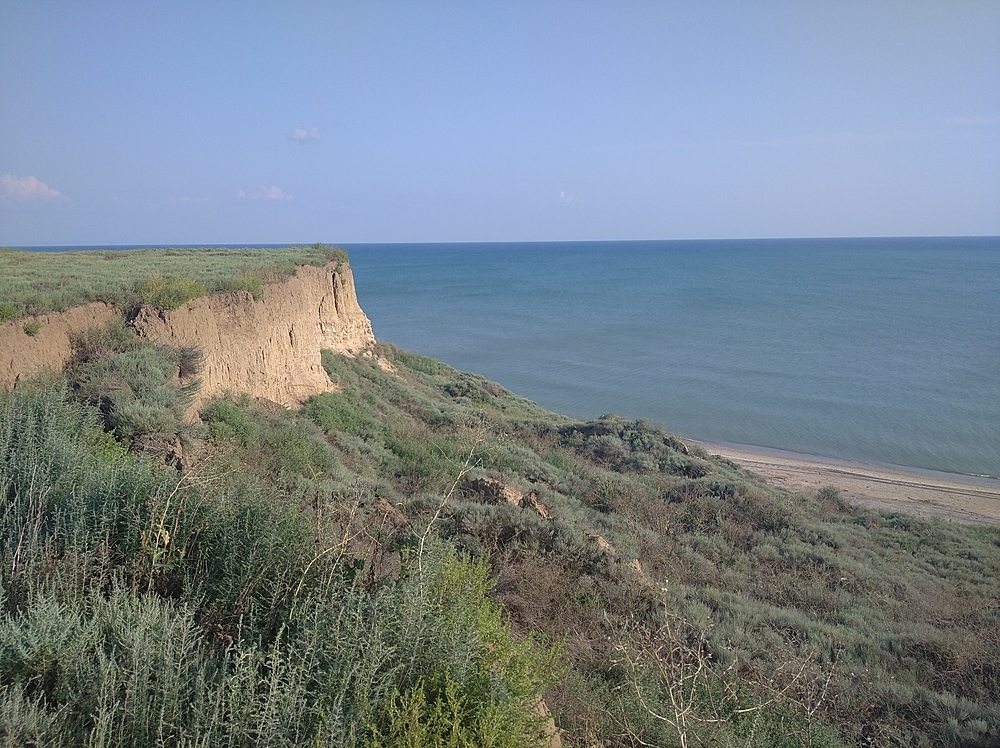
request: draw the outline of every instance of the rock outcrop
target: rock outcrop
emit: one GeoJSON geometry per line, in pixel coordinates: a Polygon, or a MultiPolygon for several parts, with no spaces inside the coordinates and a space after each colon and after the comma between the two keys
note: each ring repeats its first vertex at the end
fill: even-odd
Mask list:
{"type": "Polygon", "coordinates": [[[493,504],[510,504],[519,506],[524,496],[522,492],[515,487],[494,478],[487,477],[468,480],[463,487],[466,492],[478,497],[482,502],[493,504]]]}
{"type": "MultiPolygon", "coordinates": [[[[285,406],[295,406],[312,395],[334,389],[321,364],[321,349],[357,356],[372,349],[375,341],[370,322],[359,306],[349,265],[330,264],[325,267],[301,266],[293,277],[265,285],[260,301],[245,291],[218,293],[198,298],[175,310],[165,311],[143,306],[129,323],[143,338],[177,348],[189,347],[201,350],[201,387],[190,414],[208,400],[226,391],[277,402],[285,406]]],[[[122,313],[109,305],[93,303],[36,318],[42,324],[34,335],[25,334],[25,319],[0,324],[0,387],[10,390],[20,380],[34,375],[47,368],[59,372],[72,354],[72,335],[102,324],[122,313]]]]}
{"type": "Polygon", "coordinates": [[[534,511],[543,519],[550,520],[553,516],[546,505],[539,498],[535,491],[525,494],[515,487],[494,478],[487,477],[469,480],[464,483],[462,489],[466,495],[488,504],[507,504],[534,511]]]}

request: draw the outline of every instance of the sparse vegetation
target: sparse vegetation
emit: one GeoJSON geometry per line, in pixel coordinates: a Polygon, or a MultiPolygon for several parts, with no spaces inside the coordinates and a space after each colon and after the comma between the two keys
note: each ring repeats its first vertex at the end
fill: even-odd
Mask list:
{"type": "Polygon", "coordinates": [[[9,319],[16,318],[20,313],[17,307],[13,302],[5,301],[0,301],[0,322],[3,322],[9,319]]]}
{"type": "Polygon", "coordinates": [[[170,249],[114,251],[40,252],[0,249],[0,320],[61,310],[89,301],[104,301],[125,306],[140,301],[171,309],[209,291],[246,290],[259,299],[265,283],[293,275],[298,265],[322,265],[330,261],[347,262],[346,251],[320,244],[279,249],[170,249]]]}
{"type": "Polygon", "coordinates": [[[196,424],[181,417],[197,382],[198,352],[151,346],[119,324],[81,335],[62,381],[24,385],[0,398],[0,728],[9,745],[540,745],[545,724],[537,709],[539,697],[552,710],[566,746],[990,746],[1000,734],[1000,531],[854,508],[829,487],[807,496],[773,488],[746,470],[676,439],[650,423],[608,415],[586,423],[551,413],[480,377],[380,343],[375,359],[323,354],[323,365],[340,390],[315,396],[296,412],[237,397],[218,398],[203,408],[196,424]]]}

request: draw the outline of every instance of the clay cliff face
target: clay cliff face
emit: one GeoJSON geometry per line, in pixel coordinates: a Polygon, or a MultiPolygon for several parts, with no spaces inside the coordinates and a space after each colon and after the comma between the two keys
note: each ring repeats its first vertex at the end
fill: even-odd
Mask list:
{"type": "Polygon", "coordinates": [[[109,305],[96,302],[74,307],[64,312],[44,314],[28,319],[17,319],[0,324],[0,388],[10,391],[20,380],[37,375],[46,370],[59,373],[72,354],[71,336],[75,333],[93,326],[102,326],[109,320],[120,315],[120,311],[109,305]],[[36,322],[41,325],[34,335],[24,333],[25,322],[36,322]]]}
{"type": "Polygon", "coordinates": [[[202,297],[179,309],[163,312],[144,307],[131,323],[139,336],[177,348],[191,346],[202,351],[201,387],[195,407],[226,391],[264,398],[290,407],[315,394],[333,389],[320,362],[321,349],[355,355],[370,349],[375,343],[371,325],[358,304],[350,268],[322,267],[300,266],[295,277],[266,286],[262,301],[255,301],[248,292],[233,292],[202,297]]]}
{"type": "MultiPolygon", "coordinates": [[[[334,389],[321,365],[320,350],[325,349],[356,356],[371,349],[375,342],[370,322],[358,304],[350,267],[331,264],[324,267],[302,266],[293,278],[265,285],[260,302],[244,291],[215,294],[199,298],[178,309],[164,312],[144,306],[130,324],[141,337],[173,347],[193,347],[202,351],[201,389],[190,412],[194,413],[206,401],[226,391],[294,406],[312,395],[334,389]]],[[[60,370],[71,354],[71,334],[108,320],[117,313],[103,304],[89,304],[61,314],[44,315],[42,329],[32,338],[23,333],[24,319],[0,325],[0,386],[10,390],[16,382],[45,368],[60,370]]]]}

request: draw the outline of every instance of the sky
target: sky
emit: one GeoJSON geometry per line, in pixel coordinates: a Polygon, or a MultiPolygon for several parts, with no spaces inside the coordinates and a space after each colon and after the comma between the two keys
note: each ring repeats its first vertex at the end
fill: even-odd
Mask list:
{"type": "Polygon", "coordinates": [[[243,244],[949,235],[1000,235],[1000,2],[974,0],[826,2],[630,2],[626,1],[424,2],[133,2],[0,0],[0,245],[243,244]]]}

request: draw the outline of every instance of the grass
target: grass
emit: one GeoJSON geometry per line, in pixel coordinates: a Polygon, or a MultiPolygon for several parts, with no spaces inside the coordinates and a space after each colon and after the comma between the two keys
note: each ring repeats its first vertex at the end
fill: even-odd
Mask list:
{"type": "Polygon", "coordinates": [[[108,449],[95,413],[57,386],[0,397],[0,486],[8,500],[0,517],[0,733],[8,745],[115,746],[182,745],[424,745],[431,735],[443,745],[527,746],[536,744],[541,725],[530,709],[555,674],[556,649],[510,634],[498,604],[487,598],[493,584],[488,567],[432,540],[419,557],[407,556],[394,580],[364,586],[346,554],[348,529],[324,524],[313,506],[252,478],[185,480],[124,449],[108,449]]]}
{"type": "Polygon", "coordinates": [[[246,290],[259,299],[265,283],[291,276],[299,265],[322,265],[330,261],[346,262],[346,252],[317,244],[279,249],[161,249],[112,251],[36,252],[0,249],[0,322],[22,316],[62,310],[89,301],[105,301],[119,305],[141,301],[165,308],[174,308],[209,291],[246,290]]]}
{"type": "Polygon", "coordinates": [[[0,403],[0,684],[0,734],[11,744],[108,745],[537,745],[541,723],[531,715],[540,695],[553,711],[566,746],[711,745],[772,746],[988,746],[1000,732],[1000,531],[854,508],[828,487],[811,496],[777,489],[733,463],[688,446],[650,423],[609,416],[584,422],[551,413],[485,379],[382,343],[377,352],[395,374],[374,360],[323,353],[323,365],[340,390],[316,396],[295,412],[231,396],[208,403],[194,425],[179,417],[197,379],[197,352],[150,347],[117,324],[81,336],[61,382],[26,384],[0,403]],[[184,468],[171,456],[182,442],[184,468]]]}
{"type": "MultiPolygon", "coordinates": [[[[332,507],[356,500],[386,512],[365,553],[365,578],[391,576],[398,563],[397,544],[435,518],[437,531],[447,542],[489,562],[499,582],[496,594],[516,631],[565,641],[567,674],[546,694],[570,745],[678,744],[678,732],[663,716],[671,707],[670,687],[681,677],[669,657],[637,659],[635,669],[623,668],[625,654],[667,641],[704,657],[712,677],[698,684],[684,739],[756,745],[843,744],[893,744],[978,745],[999,728],[1000,656],[996,633],[1000,538],[996,530],[931,522],[850,507],[828,488],[811,497],[775,489],[734,464],[687,446],[648,423],[609,416],[586,423],[551,414],[483,379],[383,344],[378,351],[399,373],[390,376],[374,362],[324,354],[324,365],[342,391],[316,396],[298,413],[270,414],[248,403],[220,400],[205,412],[217,448],[226,450],[242,471],[299,480],[310,471],[269,466],[259,450],[261,435],[287,420],[314,423],[334,458],[298,487],[331,498],[332,507]],[[545,504],[551,520],[528,508],[490,501],[474,487],[479,476],[499,480],[545,504]],[[664,634],[664,615],[677,624],[664,634]]],[[[400,712],[412,714],[416,703],[400,698],[400,712]]]]}

